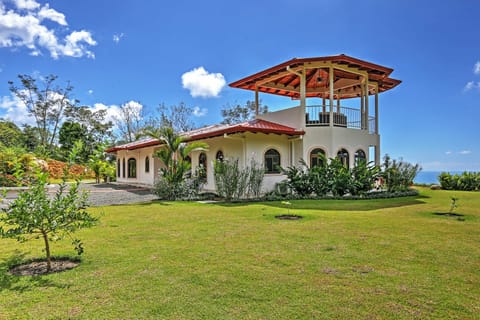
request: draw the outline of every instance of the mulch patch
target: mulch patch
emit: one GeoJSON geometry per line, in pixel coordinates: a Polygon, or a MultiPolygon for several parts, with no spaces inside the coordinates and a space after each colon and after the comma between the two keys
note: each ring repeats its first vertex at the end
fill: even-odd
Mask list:
{"type": "Polygon", "coordinates": [[[71,259],[61,259],[53,260],[52,258],[51,265],[51,270],[47,273],[47,262],[44,260],[32,261],[24,263],[11,267],[9,271],[11,275],[24,276],[30,276],[45,275],[47,274],[61,272],[72,269],[76,267],[80,264],[80,261],[71,259]]]}
{"type": "Polygon", "coordinates": [[[303,216],[290,214],[284,214],[282,215],[276,215],[275,217],[276,219],[285,220],[298,220],[303,218],[303,216]]]}

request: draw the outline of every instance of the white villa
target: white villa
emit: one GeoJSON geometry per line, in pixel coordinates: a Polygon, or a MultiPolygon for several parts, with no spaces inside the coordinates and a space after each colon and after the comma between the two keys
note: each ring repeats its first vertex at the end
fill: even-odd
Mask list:
{"type": "MultiPolygon", "coordinates": [[[[192,169],[202,165],[206,170],[206,181],[205,190],[215,191],[213,168],[213,160],[226,158],[239,160],[240,166],[249,165],[252,159],[265,167],[264,191],[272,190],[276,184],[286,178],[278,170],[278,165],[284,168],[299,164],[300,159],[304,159],[309,166],[318,164],[320,152],[328,158],[339,157],[346,166],[352,167],[360,158],[380,164],[379,103],[378,94],[391,89],[402,82],[389,77],[393,69],[343,55],[309,58],[295,58],[232,83],[228,86],[254,91],[256,105],[258,111],[259,93],[273,94],[288,97],[297,102],[296,106],[282,110],[263,114],[257,114],[255,120],[232,125],[214,125],[183,133],[191,141],[203,141],[209,145],[209,150],[204,152],[195,152],[191,153],[192,169]]],[[[122,183],[148,185],[152,187],[162,163],[153,156],[160,143],[154,139],[148,139],[108,148],[107,152],[117,154],[117,181],[122,183]]]]}

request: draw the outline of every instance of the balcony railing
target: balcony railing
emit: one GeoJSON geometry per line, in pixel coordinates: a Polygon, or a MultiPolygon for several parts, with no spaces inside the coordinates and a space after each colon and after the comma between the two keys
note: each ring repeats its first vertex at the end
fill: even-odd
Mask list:
{"type": "MultiPolygon", "coordinates": [[[[333,125],[337,127],[341,127],[367,130],[367,120],[368,122],[368,129],[369,133],[375,133],[375,117],[370,116],[368,117],[364,114],[362,118],[361,110],[348,107],[339,106],[333,106],[333,125]]],[[[306,126],[330,126],[330,105],[314,105],[312,106],[307,106],[305,116],[306,126]]]]}

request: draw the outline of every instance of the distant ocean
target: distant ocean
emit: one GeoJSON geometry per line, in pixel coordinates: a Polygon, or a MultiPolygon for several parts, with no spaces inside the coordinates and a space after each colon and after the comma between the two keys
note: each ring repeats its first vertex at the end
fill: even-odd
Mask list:
{"type": "MultiPolygon", "coordinates": [[[[438,177],[441,173],[443,171],[420,171],[414,180],[414,183],[423,184],[439,184],[438,177]]],[[[454,174],[458,174],[463,172],[460,171],[452,171],[449,173],[454,174]]]]}

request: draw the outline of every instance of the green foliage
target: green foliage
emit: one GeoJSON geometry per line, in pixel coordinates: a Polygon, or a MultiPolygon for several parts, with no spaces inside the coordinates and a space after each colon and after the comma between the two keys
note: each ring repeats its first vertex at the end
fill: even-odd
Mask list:
{"type": "MultiPolygon", "coordinates": [[[[47,262],[47,271],[51,271],[51,260],[50,241],[59,241],[67,236],[71,238],[73,245],[79,255],[83,252],[83,247],[80,240],[72,238],[72,234],[79,229],[92,226],[96,220],[86,210],[88,197],[86,193],[80,192],[79,187],[80,181],[78,181],[68,187],[66,183],[68,168],[64,172],[63,180],[54,196],[50,197],[48,192],[47,183],[48,173],[38,173],[36,183],[29,189],[20,193],[16,199],[5,208],[3,208],[0,217],[0,236],[7,238],[14,238],[20,241],[42,238],[44,242],[47,262]]],[[[72,151],[69,158],[71,164],[76,157],[79,145],[77,145],[72,151]]]]}
{"type": "Polygon", "coordinates": [[[160,199],[165,200],[191,200],[199,198],[199,192],[202,185],[201,178],[197,175],[184,179],[178,182],[173,182],[167,179],[161,174],[156,180],[154,187],[154,192],[160,199]]]}
{"type": "Polygon", "coordinates": [[[409,189],[413,183],[413,181],[417,174],[422,170],[418,163],[414,165],[403,161],[402,159],[398,160],[392,160],[388,154],[384,156],[384,161],[382,167],[381,177],[383,178],[386,187],[388,192],[400,191],[404,191],[409,189]]]}
{"type": "MultiPolygon", "coordinates": [[[[343,165],[342,161],[338,158],[330,159],[328,166],[328,172],[329,184],[330,190],[334,196],[342,196],[348,193],[352,190],[354,186],[352,174],[349,168],[343,165]]],[[[373,177],[370,177],[372,181],[373,184],[373,177]]]]}
{"type": "Polygon", "coordinates": [[[0,147],[0,186],[10,187],[27,185],[35,179],[34,174],[37,169],[36,159],[32,154],[26,153],[24,149],[16,147],[0,147]]]}
{"type": "MultiPolygon", "coordinates": [[[[246,101],[245,105],[238,104],[233,107],[229,105],[225,106],[221,111],[223,119],[222,124],[233,124],[242,122],[254,119],[255,117],[256,106],[254,101],[246,101]]],[[[259,114],[263,114],[268,112],[268,106],[264,105],[263,106],[260,100],[259,105],[259,114]]]]}
{"type": "Polygon", "coordinates": [[[188,131],[194,129],[194,124],[191,119],[194,109],[188,106],[184,102],[180,102],[180,103],[176,105],[172,105],[167,107],[164,103],[160,104],[157,109],[157,117],[148,119],[147,122],[151,127],[169,127],[173,128],[175,132],[183,132],[188,131]]]}
{"type": "MultiPolygon", "coordinates": [[[[107,145],[99,144],[93,151],[93,152],[89,157],[88,163],[88,167],[93,171],[95,175],[96,183],[100,183],[103,178],[103,181],[111,180],[115,179],[115,165],[110,161],[106,157],[104,150],[107,145]]],[[[79,141],[75,142],[78,143],[79,141]]]]}
{"type": "Polygon", "coordinates": [[[374,186],[374,181],[378,176],[380,172],[380,168],[374,165],[373,162],[368,163],[365,161],[359,161],[356,165],[351,171],[353,180],[352,185],[349,192],[353,195],[363,195],[372,190],[374,186]]]}
{"type": "Polygon", "coordinates": [[[217,193],[227,201],[235,200],[252,197],[259,198],[264,176],[264,169],[252,159],[250,165],[240,170],[238,159],[234,160],[225,159],[222,161],[215,161],[214,166],[214,175],[217,193]]]}
{"type": "Polygon", "coordinates": [[[344,195],[350,193],[355,196],[360,195],[364,195],[373,189],[373,185],[380,169],[376,167],[371,163],[359,162],[356,167],[350,169],[344,166],[339,159],[335,158],[330,160],[324,159],[321,163],[323,164],[309,169],[304,160],[300,160],[300,167],[289,167],[282,172],[287,175],[287,185],[293,192],[301,197],[308,197],[312,195],[319,197],[325,196],[326,194],[330,193],[335,197],[344,195]]]}
{"type": "Polygon", "coordinates": [[[451,174],[447,172],[442,172],[438,178],[442,189],[449,190],[475,191],[480,190],[480,172],[464,172],[461,174],[451,174]]]}
{"type": "Polygon", "coordinates": [[[13,122],[0,119],[0,147],[18,147],[22,145],[22,132],[13,122]]]}
{"type": "Polygon", "coordinates": [[[248,197],[259,198],[261,193],[261,189],[263,182],[265,171],[263,167],[257,163],[251,158],[250,166],[245,169],[248,173],[248,177],[247,190],[248,197]]]}
{"type": "Polygon", "coordinates": [[[451,203],[449,212],[451,215],[458,206],[458,202],[459,198],[452,196],[451,199],[451,203]]]}
{"type": "Polygon", "coordinates": [[[200,180],[201,176],[196,174],[187,182],[187,176],[191,174],[191,163],[186,159],[192,151],[202,151],[208,149],[208,144],[201,142],[193,142],[187,143],[186,138],[176,133],[172,127],[163,127],[161,128],[147,128],[142,131],[141,135],[151,137],[157,139],[163,143],[154,155],[161,160],[164,165],[160,170],[160,174],[155,185],[155,192],[160,198],[172,200],[177,199],[182,199],[197,191],[201,184],[200,180]]]}
{"type": "Polygon", "coordinates": [[[68,82],[64,88],[56,85],[57,76],[53,75],[49,75],[40,79],[25,74],[18,76],[20,83],[18,87],[13,81],[9,81],[9,88],[12,93],[25,104],[28,114],[35,119],[36,132],[39,137],[39,144],[45,154],[53,154],[61,123],[69,109],[73,108],[78,101],[70,98],[73,88],[68,82]]]}
{"type": "Polygon", "coordinates": [[[81,157],[78,162],[84,163],[88,160],[89,154],[88,149],[87,151],[88,146],[93,145],[93,141],[88,140],[87,128],[76,122],[65,121],[62,125],[59,132],[59,142],[61,146],[60,148],[63,159],[68,156],[68,154],[74,145],[76,141],[83,141],[83,149],[81,152],[81,157]]]}

